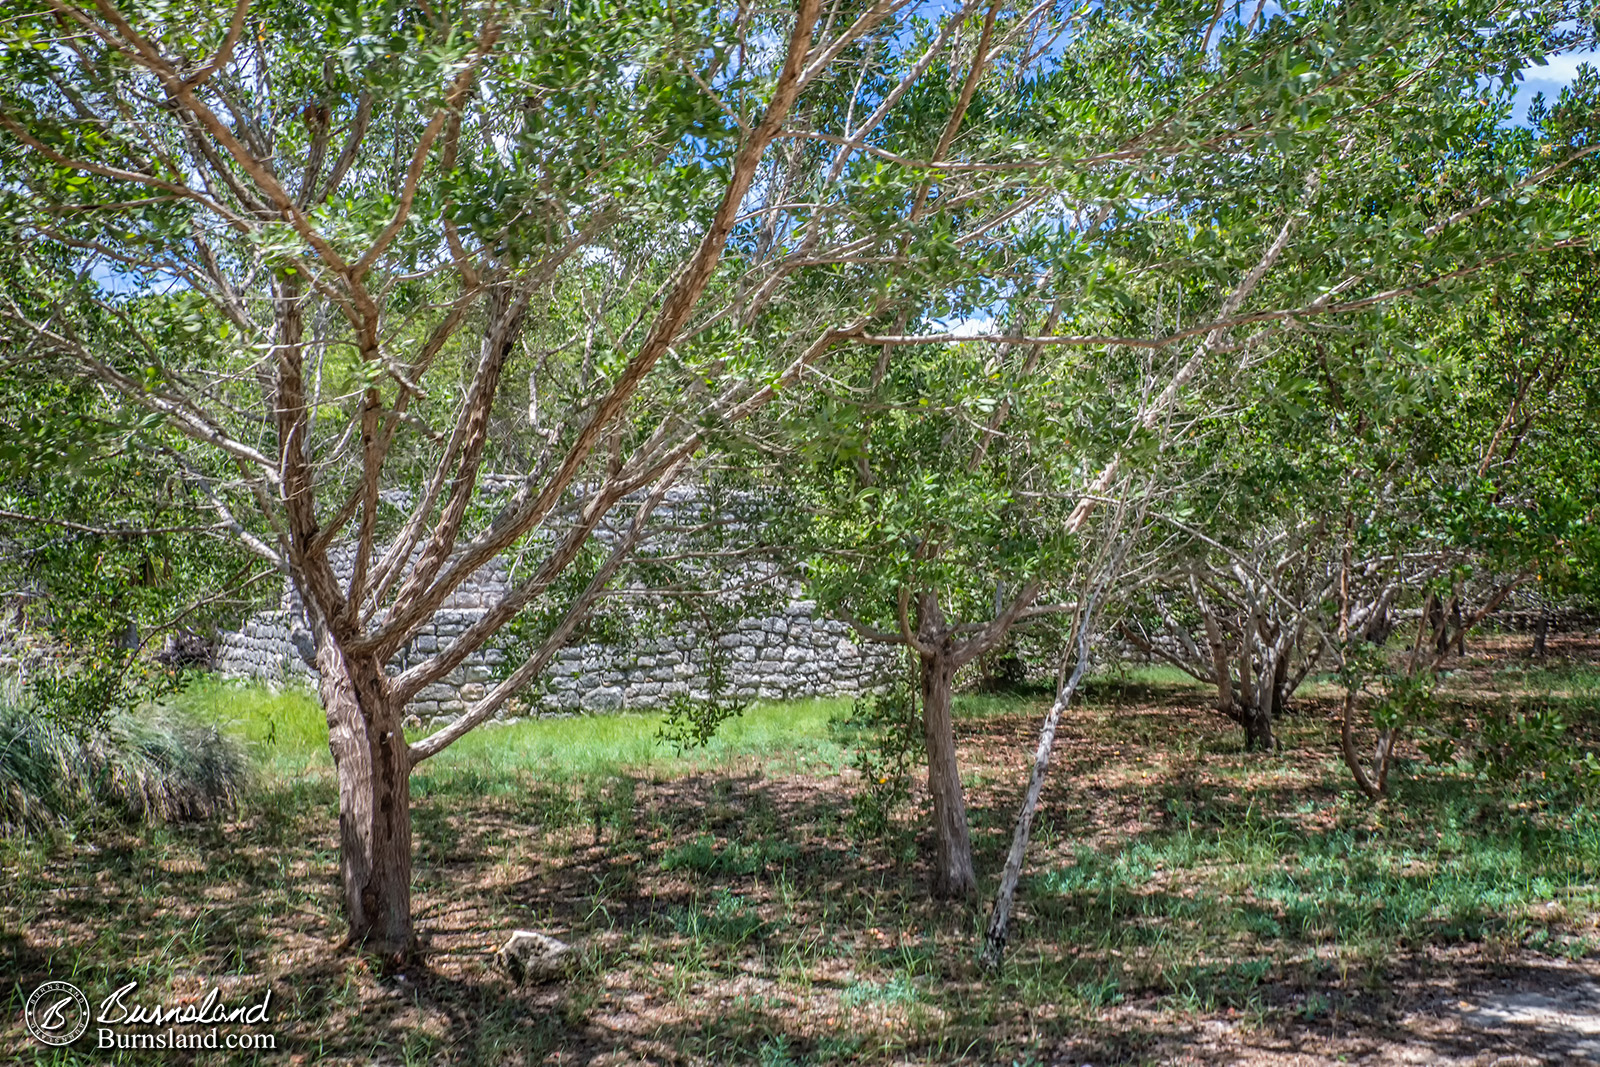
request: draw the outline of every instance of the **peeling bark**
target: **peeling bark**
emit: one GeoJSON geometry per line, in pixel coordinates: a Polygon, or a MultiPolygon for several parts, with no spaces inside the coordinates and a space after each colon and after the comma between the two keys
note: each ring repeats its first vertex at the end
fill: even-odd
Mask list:
{"type": "Polygon", "coordinates": [[[320,690],[329,729],[329,742],[338,780],[342,887],[349,926],[348,940],[395,962],[407,957],[414,946],[409,895],[412,858],[409,783],[410,762],[397,708],[390,702],[382,665],[372,658],[347,659],[326,630],[319,638],[318,663],[320,690]]]}

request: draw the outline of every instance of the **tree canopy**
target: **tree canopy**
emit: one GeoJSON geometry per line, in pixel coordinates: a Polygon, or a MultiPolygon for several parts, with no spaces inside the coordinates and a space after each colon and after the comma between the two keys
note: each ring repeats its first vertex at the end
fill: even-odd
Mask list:
{"type": "MultiPolygon", "coordinates": [[[[914,6],[905,0],[722,9],[635,1],[555,4],[104,3],[10,3],[0,24],[1,360],[30,393],[7,394],[6,509],[43,528],[75,521],[123,461],[136,464],[112,492],[154,476],[191,517],[180,524],[147,502],[139,520],[229,542],[204,579],[218,589],[281,574],[305,604],[339,777],[345,901],[354,936],[392,954],[411,945],[409,776],[539,676],[652,531],[651,516],[674,484],[728,480],[798,502],[815,590],[877,638],[904,642],[918,654],[946,893],[974,886],[947,711],[954,672],[1032,614],[1063,610],[1100,508],[1138,484],[1186,514],[1236,510],[1240,547],[1327,500],[1295,486],[1338,478],[1424,446],[1362,440],[1403,426],[1416,380],[1391,358],[1419,340],[1482,334],[1457,307],[1496,281],[1555,337],[1581,290],[1594,221],[1586,83],[1523,130],[1504,127],[1517,72],[1588,38],[1568,9],[1313,0],[1237,12],[1209,3],[914,6]],[[523,658],[448,728],[412,741],[400,727],[405,703],[510,626],[523,658]],[[514,553],[514,586],[446,646],[389,674],[389,661],[474,573],[514,553]],[[81,490],[39,474],[50,451],[95,458],[101,483],[81,490]],[[1287,434],[1305,455],[1276,469],[1262,446],[1287,434]],[[1532,289],[1513,280],[1527,263],[1564,264],[1532,289]],[[1231,463],[1236,478],[1209,490],[1207,463],[1231,463]],[[491,473],[510,491],[485,505],[491,473]],[[1315,361],[1337,336],[1338,366],[1315,361]]],[[[1513,488],[1490,460],[1527,436],[1520,400],[1480,454],[1493,489],[1457,497],[1462,523],[1549,546],[1571,540],[1501,519],[1508,510],[1576,524],[1578,490],[1534,478],[1513,488]]],[[[1504,395],[1556,370],[1509,354],[1510,376],[1461,360],[1461,431],[1410,472],[1458,467],[1504,395]]]]}

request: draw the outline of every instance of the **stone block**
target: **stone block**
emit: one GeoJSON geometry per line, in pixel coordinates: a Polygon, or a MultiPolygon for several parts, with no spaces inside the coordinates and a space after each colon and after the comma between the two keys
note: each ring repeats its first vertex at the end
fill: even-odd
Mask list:
{"type": "Polygon", "coordinates": [[[601,712],[608,712],[620,710],[624,704],[624,697],[621,689],[614,687],[598,687],[584,694],[580,700],[580,704],[586,711],[601,712]]]}

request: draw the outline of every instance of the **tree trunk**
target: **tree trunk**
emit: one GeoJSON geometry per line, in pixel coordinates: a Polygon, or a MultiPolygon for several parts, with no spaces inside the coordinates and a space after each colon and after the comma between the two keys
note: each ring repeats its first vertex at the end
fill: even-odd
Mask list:
{"type": "Polygon", "coordinates": [[[1009,923],[1033,822],[1049,765],[1057,728],[1062,714],[1078,687],[1088,664],[1088,630],[1093,614],[1092,600],[1080,621],[1077,644],[1078,662],[1067,683],[1059,688],[1055,701],[1045,716],[1029,782],[1014,830],[1013,840],[996,894],[979,959],[987,968],[998,968],[1002,959],[1009,931],[1009,923]]]}
{"type": "Polygon", "coordinates": [[[1544,659],[1547,654],[1547,641],[1550,620],[1548,611],[1541,610],[1536,626],[1532,649],[1533,658],[1544,659]]]}
{"type": "Polygon", "coordinates": [[[1289,681],[1290,664],[1292,659],[1291,650],[1296,646],[1290,645],[1288,649],[1279,652],[1273,674],[1272,680],[1270,714],[1274,722],[1285,713],[1290,694],[1289,681]]]}
{"type": "Polygon", "coordinates": [[[1436,616],[1436,630],[1433,643],[1436,655],[1443,656],[1448,652],[1451,644],[1451,623],[1460,619],[1459,602],[1453,595],[1448,603],[1441,601],[1436,616]]]}
{"type": "Polygon", "coordinates": [[[1246,750],[1270,752],[1274,746],[1272,727],[1272,716],[1270,705],[1261,699],[1268,694],[1258,694],[1258,700],[1244,709],[1244,725],[1246,737],[1246,750]]]}
{"type": "Polygon", "coordinates": [[[1263,649],[1259,671],[1243,709],[1243,721],[1246,750],[1269,752],[1274,748],[1273,723],[1276,700],[1276,650],[1270,645],[1263,649]]]}
{"type": "Polygon", "coordinates": [[[1434,638],[1432,643],[1437,654],[1443,654],[1447,646],[1448,633],[1445,603],[1435,593],[1430,593],[1426,605],[1424,614],[1427,628],[1434,638]]]}
{"type": "Polygon", "coordinates": [[[1235,695],[1232,679],[1232,668],[1222,630],[1214,614],[1199,593],[1198,585],[1191,577],[1191,586],[1200,605],[1205,627],[1208,646],[1212,657],[1213,671],[1218,692],[1217,699],[1217,711],[1234,718],[1236,711],[1235,695]]]}
{"type": "Polygon", "coordinates": [[[414,948],[409,895],[412,859],[409,786],[409,756],[397,708],[391,707],[383,665],[371,658],[347,661],[331,636],[323,633],[318,650],[320,690],[328,722],[330,748],[335,764],[339,789],[341,869],[350,944],[358,943],[393,962],[405,958],[414,948]]]}
{"type": "Polygon", "coordinates": [[[1356,692],[1355,688],[1347,688],[1344,700],[1341,721],[1341,740],[1344,757],[1359,790],[1369,798],[1376,799],[1383,796],[1386,783],[1382,779],[1376,780],[1367,773],[1356,747],[1353,721],[1355,708],[1356,692]]]}
{"type": "Polygon", "coordinates": [[[973,895],[977,888],[963,791],[955,747],[951,709],[955,665],[949,652],[940,647],[932,654],[920,654],[920,685],[928,763],[928,785],[932,801],[936,846],[936,858],[931,889],[934,897],[963,898],[973,895]]]}

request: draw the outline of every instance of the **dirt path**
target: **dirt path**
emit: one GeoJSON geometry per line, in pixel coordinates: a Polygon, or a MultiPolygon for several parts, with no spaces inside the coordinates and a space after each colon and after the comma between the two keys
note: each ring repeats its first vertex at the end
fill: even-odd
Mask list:
{"type": "Polygon", "coordinates": [[[1327,1067],[1352,1063],[1372,1067],[1535,1067],[1600,1064],[1600,963],[1531,958],[1488,970],[1466,965],[1460,973],[1416,983],[1385,1003],[1363,1003],[1359,997],[1313,1022],[1267,1025],[1233,1013],[1209,1017],[1175,1029],[1171,1017],[1129,1005],[1103,1018],[1110,1030],[1165,1033],[1153,1046],[1134,1052],[1067,1044],[1051,1062],[1078,1067],[1130,1062],[1179,1067],[1327,1067]]]}

